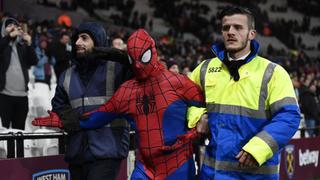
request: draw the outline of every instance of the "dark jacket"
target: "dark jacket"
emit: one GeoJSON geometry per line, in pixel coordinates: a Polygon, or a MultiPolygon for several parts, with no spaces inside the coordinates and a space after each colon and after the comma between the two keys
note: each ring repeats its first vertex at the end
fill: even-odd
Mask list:
{"type": "Polygon", "coordinates": [[[59,77],[63,71],[64,71],[71,66],[70,65],[71,53],[66,50],[66,46],[59,41],[54,41],[53,43],[49,45],[49,54],[54,57],[55,57],[56,61],[56,63],[54,66],[54,70],[57,78],[59,78],[59,77]]]}
{"type": "Polygon", "coordinates": [[[315,94],[310,91],[307,86],[302,86],[299,90],[299,96],[301,111],[304,115],[306,120],[307,119],[310,119],[319,120],[318,113],[318,106],[316,102],[315,95],[315,94]]]}
{"type": "MultiPolygon", "coordinates": [[[[27,85],[29,81],[28,70],[32,65],[36,65],[38,61],[37,57],[34,50],[32,46],[27,45],[22,42],[18,42],[16,46],[22,71],[23,71],[23,75],[25,80],[25,88],[26,92],[28,89],[27,85]]],[[[4,88],[6,83],[6,72],[10,64],[11,57],[11,53],[12,49],[10,45],[9,44],[11,40],[9,36],[3,36],[5,37],[1,37],[0,42],[0,90],[1,92],[4,88]]],[[[4,24],[6,22],[3,22],[3,26],[4,24]]]]}
{"type": "MultiPolygon", "coordinates": [[[[110,63],[98,58],[91,56],[89,56],[81,59],[77,58],[73,60],[74,65],[66,71],[62,73],[57,84],[56,93],[52,101],[53,112],[59,113],[58,114],[65,126],[77,126],[81,114],[97,108],[97,107],[103,103],[96,103],[93,105],[85,101],[89,99],[101,99],[101,97],[112,95],[117,88],[125,79],[124,79],[126,71],[121,64],[112,62],[110,63]],[[114,63],[113,73],[110,77],[106,72],[109,71],[112,63],[114,63]],[[113,93],[108,95],[105,90],[112,86],[113,93]],[[81,102],[83,105],[75,105],[74,102],[81,102]],[[65,85],[69,83],[69,87],[65,85]]],[[[112,158],[126,158],[129,148],[129,128],[125,126],[112,126],[98,129],[87,130],[74,127],[69,133],[67,148],[65,155],[66,162],[78,164],[99,159],[112,158]]],[[[95,23],[82,23],[72,37],[72,43],[73,47],[79,33],[84,32],[88,33],[93,39],[96,46],[106,46],[106,33],[102,27],[95,23]]]]}

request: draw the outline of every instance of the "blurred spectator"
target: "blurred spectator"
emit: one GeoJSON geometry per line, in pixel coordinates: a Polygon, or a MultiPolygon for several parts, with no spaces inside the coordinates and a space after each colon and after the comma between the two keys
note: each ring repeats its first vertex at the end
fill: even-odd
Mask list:
{"type": "Polygon", "coordinates": [[[51,55],[55,57],[56,61],[56,63],[54,67],[54,69],[57,79],[59,79],[61,73],[67,69],[69,66],[70,68],[71,60],[71,49],[67,48],[71,46],[69,44],[70,40],[70,36],[66,33],[62,33],[60,36],[60,37],[59,41],[57,41],[53,42],[49,49],[51,55]]]}
{"type": "Polygon", "coordinates": [[[184,66],[182,69],[182,74],[183,74],[189,77],[190,73],[191,75],[191,71],[189,67],[190,66],[184,66]]]}
{"type": "Polygon", "coordinates": [[[48,42],[46,37],[45,36],[41,36],[39,40],[39,45],[35,50],[37,56],[39,60],[37,65],[33,67],[33,74],[35,79],[35,83],[33,84],[33,88],[30,93],[31,95],[32,93],[32,98],[31,98],[33,106],[32,107],[34,110],[32,115],[36,117],[42,117],[47,115],[47,110],[52,108],[51,107],[51,103],[50,102],[51,98],[50,91],[51,81],[54,75],[53,70],[53,66],[55,63],[55,59],[54,57],[50,57],[47,53],[48,42]]]}
{"type": "Polygon", "coordinates": [[[177,63],[173,60],[170,60],[166,62],[168,70],[174,73],[178,74],[179,72],[179,67],[177,63]]]}
{"type": "MultiPolygon", "coordinates": [[[[305,82],[305,83],[301,88],[300,93],[299,91],[300,96],[299,101],[300,99],[301,108],[301,112],[304,114],[306,126],[308,128],[315,128],[317,122],[319,118],[318,117],[318,111],[317,104],[315,98],[316,84],[315,86],[314,80],[308,80],[308,78],[305,82]]],[[[310,137],[312,137],[316,135],[315,132],[315,130],[311,129],[307,131],[310,137]]]]}
{"type": "Polygon", "coordinates": [[[266,36],[270,36],[271,34],[271,30],[268,24],[266,23],[264,23],[263,31],[263,35],[266,36]]]}
{"type": "Polygon", "coordinates": [[[291,77],[294,89],[296,96],[296,97],[299,103],[299,95],[300,97],[299,91],[301,87],[301,84],[297,76],[296,75],[292,75],[291,77]]]}
{"type": "Polygon", "coordinates": [[[37,64],[37,58],[34,50],[31,45],[32,40],[30,35],[23,31],[19,24],[18,20],[11,18],[5,18],[2,22],[0,45],[0,58],[2,62],[0,64],[0,114],[3,127],[9,128],[11,123],[12,128],[24,130],[25,126],[26,117],[28,112],[28,108],[27,85],[29,81],[28,70],[31,65],[37,64]]]}
{"type": "Polygon", "coordinates": [[[38,60],[38,64],[34,67],[33,71],[35,78],[35,82],[41,83],[45,83],[46,84],[50,87],[50,82],[52,74],[52,67],[55,63],[55,58],[53,57],[49,57],[47,53],[48,47],[48,45],[47,38],[43,36],[43,37],[40,38],[39,46],[37,47],[36,47],[35,51],[39,61],[38,60]]]}

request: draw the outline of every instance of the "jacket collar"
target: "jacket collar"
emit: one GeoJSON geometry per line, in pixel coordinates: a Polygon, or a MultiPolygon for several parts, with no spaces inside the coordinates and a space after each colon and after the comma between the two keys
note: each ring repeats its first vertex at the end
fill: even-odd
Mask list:
{"type": "MultiPolygon", "coordinates": [[[[223,43],[218,43],[220,44],[213,44],[211,47],[211,49],[216,56],[222,61],[226,58],[227,58],[226,56],[225,47],[223,43]]],[[[251,53],[247,56],[246,61],[246,63],[250,62],[257,54],[259,50],[259,43],[255,40],[251,40],[250,49],[251,47],[251,53]]]]}

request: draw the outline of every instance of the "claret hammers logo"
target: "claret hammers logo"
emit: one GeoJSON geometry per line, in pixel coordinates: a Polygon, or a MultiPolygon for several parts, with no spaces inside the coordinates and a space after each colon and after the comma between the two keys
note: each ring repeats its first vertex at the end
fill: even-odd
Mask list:
{"type": "Polygon", "coordinates": [[[286,171],[289,179],[292,179],[294,174],[294,165],[295,161],[294,156],[294,145],[287,145],[285,148],[285,157],[286,171]]]}
{"type": "Polygon", "coordinates": [[[51,169],[53,170],[48,170],[40,172],[37,173],[32,175],[32,180],[70,180],[70,175],[69,170],[65,169],[51,169]]]}

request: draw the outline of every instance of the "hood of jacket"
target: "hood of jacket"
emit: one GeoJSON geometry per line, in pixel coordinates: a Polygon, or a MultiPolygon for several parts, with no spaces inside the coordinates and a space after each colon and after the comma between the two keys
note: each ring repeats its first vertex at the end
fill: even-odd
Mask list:
{"type": "Polygon", "coordinates": [[[2,20],[1,31],[1,37],[2,37],[6,36],[6,32],[5,30],[6,26],[10,23],[11,25],[11,23],[18,24],[20,23],[15,19],[10,17],[7,17],[2,20]]]}
{"type": "MultiPolygon", "coordinates": [[[[108,45],[108,37],[106,32],[103,26],[97,23],[93,22],[84,22],[86,23],[81,23],[77,29],[73,34],[71,38],[72,51],[73,57],[76,57],[76,51],[75,44],[77,40],[80,33],[87,33],[93,39],[95,48],[96,47],[107,47],[108,45]]],[[[90,56],[83,59],[78,59],[74,58],[72,61],[78,68],[83,69],[87,69],[91,67],[93,68],[99,64],[101,63],[99,59],[96,59],[90,56]]]]}
{"type": "MultiPolygon", "coordinates": [[[[2,20],[1,31],[1,38],[5,37],[7,34],[6,30],[5,29],[7,25],[13,23],[18,25],[19,23],[16,19],[9,17],[7,17],[2,20]]],[[[21,42],[21,37],[19,36],[15,39],[14,39],[13,43],[16,44],[16,43],[21,42]]]]}
{"type": "Polygon", "coordinates": [[[105,31],[104,27],[97,23],[93,22],[84,22],[86,23],[81,23],[73,35],[71,39],[72,43],[72,46],[74,46],[79,34],[82,33],[88,33],[93,40],[94,42],[94,46],[97,47],[104,47],[108,46],[107,35],[106,31],[105,31]]]}

